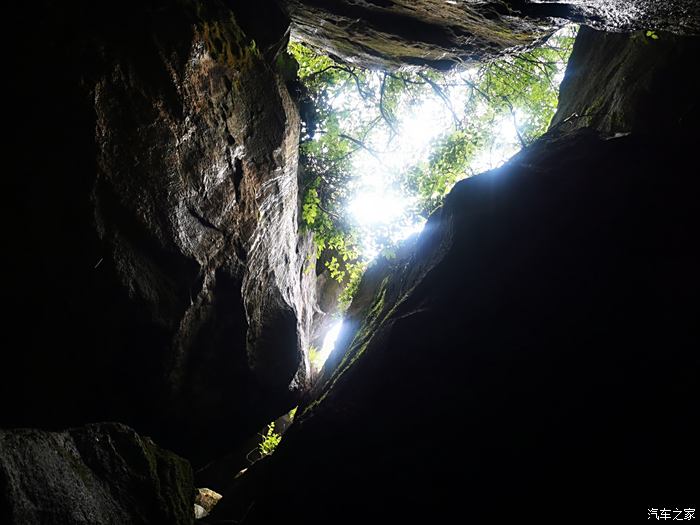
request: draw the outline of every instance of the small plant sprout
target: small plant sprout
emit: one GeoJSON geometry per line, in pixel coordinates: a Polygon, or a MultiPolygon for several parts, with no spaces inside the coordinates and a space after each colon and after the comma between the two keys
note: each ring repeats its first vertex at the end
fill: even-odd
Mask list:
{"type": "Polygon", "coordinates": [[[273,421],[267,426],[267,430],[265,434],[261,434],[262,440],[258,448],[260,453],[261,457],[267,456],[273,453],[279,444],[282,438],[281,434],[277,433],[275,430],[275,425],[273,421]]]}

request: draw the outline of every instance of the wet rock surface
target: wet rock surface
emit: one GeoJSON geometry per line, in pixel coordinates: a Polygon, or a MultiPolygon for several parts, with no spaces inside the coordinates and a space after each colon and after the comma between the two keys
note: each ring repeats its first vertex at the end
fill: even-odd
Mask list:
{"type": "MultiPolygon", "coordinates": [[[[381,522],[438,523],[462,516],[478,523],[522,518],[527,509],[540,508],[538,522],[589,521],[591,504],[597,514],[644,507],[652,500],[693,501],[695,469],[700,463],[696,444],[700,436],[695,415],[698,392],[698,257],[693,242],[697,235],[699,183],[687,170],[697,164],[694,151],[698,131],[669,126],[647,133],[643,128],[624,137],[587,128],[568,130],[558,126],[502,167],[458,183],[427,225],[407,259],[381,265],[364,279],[341,347],[313,401],[302,408],[274,454],[250,468],[225,493],[210,522],[244,517],[249,524],[278,521],[312,486],[314,507],[296,507],[296,518],[307,523],[325,523],[330,515],[338,523],[381,522]]],[[[607,77],[573,61],[578,75],[605,91],[607,77]]],[[[694,98],[685,75],[666,78],[678,91],[694,98]]],[[[598,46],[597,38],[587,35],[588,45],[598,46]]],[[[687,106],[674,100],[667,110],[687,106]]]]}
{"type": "Polygon", "coordinates": [[[8,301],[13,307],[7,320],[7,336],[16,350],[5,352],[3,368],[13,372],[1,382],[0,425],[57,428],[99,420],[122,420],[199,463],[224,452],[291,407],[307,385],[308,373],[304,352],[313,314],[314,276],[301,271],[315,260],[311,239],[297,232],[297,199],[298,111],[272,65],[275,50],[285,43],[286,25],[279,21],[266,27],[243,15],[249,35],[238,24],[235,14],[222,2],[155,1],[108,4],[78,2],[68,7],[47,1],[38,10],[14,7],[19,52],[12,54],[13,88],[8,119],[11,152],[10,219],[21,223],[9,233],[8,301]]]}
{"type": "Polygon", "coordinates": [[[352,62],[369,66],[395,68],[426,65],[438,69],[448,69],[456,65],[487,59],[517,48],[531,46],[568,21],[585,24],[609,31],[628,31],[644,29],[669,30],[677,33],[698,34],[700,29],[697,3],[693,0],[677,0],[669,3],[640,0],[609,1],[603,0],[576,0],[572,2],[546,2],[518,1],[491,2],[419,0],[288,0],[281,3],[287,8],[293,23],[293,32],[301,38],[352,62]]]}
{"type": "Polygon", "coordinates": [[[24,429],[0,430],[0,519],[2,523],[27,525],[42,524],[62,525],[93,524],[162,524],[186,525],[194,522],[193,506],[194,492],[191,467],[187,461],[160,448],[147,438],[141,437],[127,427],[117,424],[105,423],[72,429],[58,433],[24,429]]]}

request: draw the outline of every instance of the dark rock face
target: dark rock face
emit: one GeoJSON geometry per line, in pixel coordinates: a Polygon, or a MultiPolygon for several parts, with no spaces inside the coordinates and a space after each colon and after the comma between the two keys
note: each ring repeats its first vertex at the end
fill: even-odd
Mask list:
{"type": "Polygon", "coordinates": [[[553,121],[553,126],[568,130],[584,127],[591,127],[606,133],[625,132],[664,133],[669,130],[692,133],[698,114],[698,101],[696,95],[699,84],[687,65],[694,62],[700,50],[697,40],[691,40],[668,33],[654,33],[652,37],[641,31],[632,35],[605,33],[582,27],[572,52],[571,64],[561,85],[561,95],[558,109],[553,121]],[[599,77],[607,79],[603,85],[589,81],[592,70],[599,77]]]}
{"type": "Polygon", "coordinates": [[[313,386],[309,398],[313,399],[323,394],[328,382],[342,362],[346,363],[355,356],[347,349],[355,337],[369,337],[372,333],[366,329],[360,334],[360,328],[364,325],[369,326],[381,313],[386,314],[399,298],[398,296],[386,296],[385,286],[392,275],[408,272],[412,263],[417,237],[414,235],[405,240],[397,247],[395,255],[392,259],[380,258],[372,262],[362,277],[362,282],[355,295],[351,304],[343,316],[343,326],[336,341],[335,348],[328,357],[320,374],[313,386]]]}
{"type": "MultiPolygon", "coordinates": [[[[699,180],[694,174],[697,129],[690,134],[668,127],[661,133],[636,132],[619,138],[588,129],[567,131],[557,127],[501,168],[458,183],[439,212],[432,216],[409,257],[369,275],[361,286],[358,304],[333,374],[289,430],[275,453],[250,469],[225,495],[214,515],[252,523],[273,523],[294,509],[296,522],[365,522],[450,523],[456,515],[476,524],[516,519],[537,508],[537,522],[586,521],[608,512],[642,512],[659,499],[679,507],[696,497],[694,474],[699,465],[697,412],[700,334],[697,322],[700,291],[697,249],[699,180]],[[293,506],[312,490],[314,506],[293,506]]],[[[604,91],[608,78],[581,67],[576,75],[604,91]]],[[[684,89],[685,77],[666,79],[682,93],[697,94],[697,88],[684,89]]],[[[595,36],[583,34],[589,45],[598,46],[595,36]]],[[[622,39],[618,52],[629,49],[622,39]]]]}
{"type": "Polygon", "coordinates": [[[557,2],[507,1],[488,2],[428,0],[286,0],[281,3],[286,6],[294,24],[294,31],[300,38],[350,61],[373,67],[398,68],[413,65],[425,65],[438,69],[448,69],[458,64],[480,61],[516,48],[527,47],[550,34],[555,29],[568,21],[576,22],[611,31],[627,31],[639,29],[665,29],[683,33],[697,34],[700,30],[697,3],[693,0],[658,2],[643,0],[603,1],[595,0],[581,0],[565,3],[557,2]]]}
{"type": "MultiPolygon", "coordinates": [[[[274,24],[279,33],[261,35],[261,47],[239,27],[234,14],[223,2],[155,1],[108,4],[81,1],[68,6],[48,1],[37,10],[26,9],[13,17],[14,25],[24,31],[15,59],[9,123],[14,161],[10,192],[14,220],[22,223],[9,234],[11,261],[8,303],[13,305],[6,334],[14,342],[13,350],[4,350],[2,368],[13,373],[2,381],[1,426],[59,427],[106,419],[123,421],[156,438],[158,442],[196,460],[217,455],[290,408],[307,383],[308,365],[304,353],[313,313],[314,276],[302,270],[315,261],[310,239],[297,232],[297,199],[298,112],[285,87],[270,64],[279,42],[284,42],[286,25],[274,24]]],[[[252,32],[260,27],[244,17],[252,32]]]]}
{"type": "Polygon", "coordinates": [[[59,433],[22,429],[7,431],[0,430],[0,519],[3,523],[28,525],[39,524],[65,525],[90,524],[149,524],[164,523],[182,525],[193,523],[194,490],[191,469],[188,462],[160,448],[147,438],[143,438],[127,427],[117,424],[96,424],[59,433]]]}

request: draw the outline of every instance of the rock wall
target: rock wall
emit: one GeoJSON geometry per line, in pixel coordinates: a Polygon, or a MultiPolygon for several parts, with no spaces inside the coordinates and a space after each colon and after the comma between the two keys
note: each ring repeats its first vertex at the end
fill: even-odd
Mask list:
{"type": "Polygon", "coordinates": [[[186,525],[194,522],[194,491],[191,466],[184,460],[158,447],[147,438],[142,438],[126,426],[115,424],[98,424],[56,433],[25,429],[10,431],[0,430],[0,517],[2,523],[29,525],[48,524],[57,525],[100,524],[121,525],[125,524],[142,525],[161,523],[186,525]]]}
{"type": "MultiPolygon", "coordinates": [[[[697,132],[669,126],[651,133],[642,129],[621,135],[585,128],[568,130],[558,126],[502,167],[458,183],[429,222],[410,253],[365,275],[343,342],[315,398],[300,411],[273,456],[253,466],[227,490],[212,519],[242,519],[253,525],[290,518],[303,523],[358,522],[449,523],[455,518],[476,523],[519,519],[535,511],[539,522],[584,521],[619,512],[642,513],[660,500],[684,509],[694,499],[694,471],[699,465],[697,412],[700,334],[697,323],[700,286],[697,249],[699,182],[694,173],[697,132]],[[310,494],[314,505],[296,505],[310,494]]],[[[602,33],[584,32],[570,67],[571,76],[562,89],[579,89],[578,81],[602,92],[608,88],[607,69],[576,61],[605,44],[607,57],[633,51],[653,58],[635,36],[613,39],[602,33]]],[[[686,75],[666,78],[679,96],[697,96],[697,82],[686,75]]],[[[627,57],[631,62],[678,71],[664,62],[684,55],[658,55],[660,63],[627,57]]],[[[678,39],[677,45],[696,49],[697,38],[678,39]]],[[[688,106],[675,100],[664,107],[669,111],[688,106]]]]}
{"type": "Polygon", "coordinates": [[[647,33],[642,30],[632,35],[605,33],[582,27],[572,52],[571,64],[561,85],[561,94],[558,109],[552,123],[557,128],[571,130],[581,127],[591,127],[606,133],[642,132],[647,133],[665,133],[668,129],[693,134],[698,111],[697,89],[698,84],[688,64],[693,63],[700,52],[697,41],[662,32],[647,33]],[[607,80],[602,86],[588,80],[592,71],[607,80]]]}
{"type": "MultiPolygon", "coordinates": [[[[667,36],[662,29],[695,34],[699,28],[695,2],[533,2],[423,2],[291,0],[285,3],[298,36],[366,65],[448,67],[535,43],[568,19],[611,29],[655,28],[661,39],[603,36],[583,30],[553,132],[503,168],[459,184],[411,251],[365,278],[341,351],[331,359],[316,393],[275,454],[238,479],[215,513],[229,520],[263,523],[287,519],[291,508],[306,522],[393,521],[404,508],[425,521],[445,521],[469,502],[476,521],[503,498],[528,504],[611,503],[603,497],[623,486],[639,495],[633,506],[687,503],[687,474],[698,466],[692,400],[697,399],[697,259],[693,251],[697,227],[697,183],[693,178],[697,87],[683,71],[696,55],[697,41],[667,36]],[[651,58],[672,66],[629,83],[651,58]],[[312,488],[318,508],[295,506],[312,488]],[[640,107],[650,100],[667,100],[662,112],[640,107]],[[603,108],[601,120],[581,118],[591,106],[603,108]],[[650,416],[670,420],[674,431],[649,420],[650,416]]],[[[11,6],[7,15],[5,127],[4,336],[0,370],[0,427],[60,428],[100,420],[121,420],[198,463],[239,448],[261,426],[293,406],[308,387],[309,370],[305,352],[315,312],[312,241],[298,230],[298,111],[274,65],[286,41],[289,21],[273,2],[166,0],[62,3],[46,0],[11,6]]],[[[5,521],[126,521],[133,512],[144,522],[189,522],[178,509],[185,498],[162,503],[162,478],[179,460],[152,463],[152,445],[120,426],[61,433],[20,430],[1,433],[2,493],[11,495],[5,521]],[[147,494],[147,513],[133,500],[147,494]],[[39,480],[48,480],[53,490],[42,494],[39,480]],[[115,444],[103,455],[97,441],[115,444]]],[[[189,481],[174,484],[186,493],[189,481]]]]}
{"type": "Polygon", "coordinates": [[[315,262],[310,238],[299,234],[297,175],[299,119],[297,109],[274,67],[274,53],[285,44],[287,25],[278,20],[267,27],[243,12],[241,25],[225,3],[153,0],[143,3],[45,2],[12,14],[16,48],[10,55],[12,78],[8,124],[10,131],[9,210],[7,300],[12,306],[7,322],[0,401],[0,425],[54,428],[106,419],[127,422],[161,443],[197,461],[223,453],[293,406],[308,382],[308,364],[304,354],[313,312],[315,281],[303,269],[315,262]]]}
{"type": "Polygon", "coordinates": [[[329,50],[350,62],[373,67],[399,68],[409,66],[427,66],[439,69],[449,69],[458,64],[477,62],[517,48],[528,47],[541,40],[568,21],[585,24],[610,31],[629,31],[639,29],[671,30],[678,33],[698,34],[698,4],[693,0],[682,0],[671,2],[657,2],[646,0],[601,1],[595,0],[577,0],[570,2],[513,0],[492,2],[425,0],[283,0],[293,22],[295,35],[321,49],[329,50]]]}

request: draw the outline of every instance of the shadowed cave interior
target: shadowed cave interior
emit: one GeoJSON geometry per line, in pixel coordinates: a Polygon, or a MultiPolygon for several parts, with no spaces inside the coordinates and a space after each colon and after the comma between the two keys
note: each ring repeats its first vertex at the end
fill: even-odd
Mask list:
{"type": "Polygon", "coordinates": [[[698,78],[693,69],[699,55],[700,12],[695,1],[576,2],[392,0],[164,0],[60,3],[48,0],[12,6],[7,17],[6,98],[5,307],[0,389],[0,524],[434,523],[512,521],[537,510],[537,522],[588,521],[605,515],[657,520],[664,510],[690,520],[698,503],[698,262],[698,78]],[[538,138],[532,137],[504,164],[449,183],[421,230],[369,264],[345,306],[308,219],[304,140],[311,123],[308,91],[287,46],[297,41],[340,68],[432,82],[445,75],[537,49],[568,23],[580,24],[559,90],[557,111],[538,138]],[[343,322],[333,349],[313,361],[342,309],[343,322]]]}

